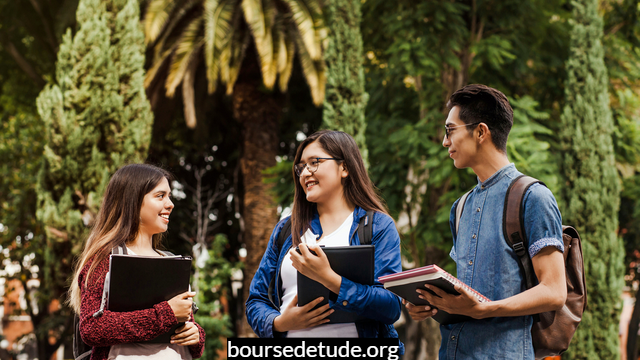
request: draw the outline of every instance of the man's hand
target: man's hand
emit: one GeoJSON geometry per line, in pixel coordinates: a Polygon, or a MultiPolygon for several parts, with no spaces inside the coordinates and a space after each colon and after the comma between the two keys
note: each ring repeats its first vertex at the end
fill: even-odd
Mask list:
{"type": "Polygon", "coordinates": [[[408,311],[411,318],[416,321],[422,321],[428,318],[436,315],[438,310],[427,305],[427,306],[422,305],[418,306],[412,304],[403,299],[402,298],[402,303],[404,304],[408,311]]]}
{"type": "Polygon", "coordinates": [[[426,300],[435,308],[451,314],[459,314],[469,316],[476,319],[483,318],[484,311],[483,304],[477,299],[473,293],[459,285],[455,285],[454,289],[461,294],[455,295],[449,294],[437,287],[429,284],[425,284],[425,287],[434,293],[434,295],[425,290],[421,289],[415,290],[420,294],[419,298],[426,300]]]}
{"type": "Polygon", "coordinates": [[[291,330],[305,329],[330,322],[326,317],[335,311],[329,308],[329,304],[326,304],[317,309],[311,310],[324,299],[320,297],[301,307],[297,306],[298,299],[297,294],[290,304],[283,310],[281,314],[274,319],[273,326],[274,330],[281,332],[285,332],[291,330]]]}

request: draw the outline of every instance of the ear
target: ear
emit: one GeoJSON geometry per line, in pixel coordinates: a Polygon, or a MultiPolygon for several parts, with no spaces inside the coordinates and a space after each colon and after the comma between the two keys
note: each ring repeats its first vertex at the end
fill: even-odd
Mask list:
{"type": "Polygon", "coordinates": [[[349,173],[349,172],[346,166],[343,161],[343,163],[341,165],[341,176],[343,179],[348,177],[349,173]]]}
{"type": "Polygon", "coordinates": [[[477,138],[479,144],[482,144],[486,142],[491,142],[491,134],[490,130],[486,124],[485,123],[481,123],[477,126],[476,131],[476,140],[477,138]]]}

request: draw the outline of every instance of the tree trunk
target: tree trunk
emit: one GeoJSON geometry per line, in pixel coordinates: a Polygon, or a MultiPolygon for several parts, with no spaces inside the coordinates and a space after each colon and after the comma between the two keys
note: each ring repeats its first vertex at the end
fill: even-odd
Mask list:
{"type": "Polygon", "coordinates": [[[271,233],[277,221],[277,208],[271,192],[271,185],[264,183],[262,173],[266,169],[275,165],[278,146],[278,125],[282,107],[280,97],[276,94],[264,90],[255,50],[251,46],[247,51],[238,80],[235,85],[233,95],[234,118],[242,125],[242,152],[240,163],[244,193],[242,212],[244,227],[241,231],[242,241],[247,251],[245,262],[243,285],[243,305],[242,318],[238,325],[237,332],[239,337],[255,336],[247,322],[244,310],[244,304],[248,296],[250,284],[265,251],[271,233]]]}

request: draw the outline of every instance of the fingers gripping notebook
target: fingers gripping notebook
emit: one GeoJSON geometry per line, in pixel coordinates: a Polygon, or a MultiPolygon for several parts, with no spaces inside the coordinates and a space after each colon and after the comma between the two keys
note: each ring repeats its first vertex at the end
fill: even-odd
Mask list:
{"type": "MultiPolygon", "coordinates": [[[[328,259],[332,269],[339,275],[344,277],[354,282],[366,285],[373,285],[374,275],[374,251],[375,247],[372,245],[359,245],[357,246],[333,247],[324,247],[322,248],[328,259]]],[[[323,285],[305,276],[298,272],[297,276],[298,288],[298,306],[303,306],[319,297],[324,297],[324,300],[313,309],[315,309],[328,303],[328,299],[337,300],[337,294],[333,293],[323,285]]],[[[349,323],[366,319],[354,313],[340,310],[336,310],[335,312],[328,316],[330,323],[349,323]]]]}

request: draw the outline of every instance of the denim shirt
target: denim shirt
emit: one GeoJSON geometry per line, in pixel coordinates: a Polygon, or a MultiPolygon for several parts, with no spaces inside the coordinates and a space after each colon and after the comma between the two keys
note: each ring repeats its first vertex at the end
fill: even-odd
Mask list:
{"type": "MultiPolygon", "coordinates": [[[[454,243],[449,256],[456,262],[458,278],[493,301],[504,299],[516,295],[526,289],[523,275],[519,267],[517,255],[506,242],[503,233],[503,214],[506,192],[512,181],[521,174],[512,163],[501,169],[484,182],[479,182],[469,195],[464,206],[457,234],[454,223],[456,206],[459,200],[453,205],[450,216],[450,225],[452,230],[454,243]]],[[[531,336],[532,316],[519,316],[517,317],[499,317],[476,320],[441,326],[442,341],[439,354],[440,360],[467,359],[535,359],[531,336]]],[[[552,246],[563,252],[561,216],[552,192],[542,185],[536,184],[529,188],[524,198],[524,224],[529,255],[533,258],[543,247],[552,246]]]]}

